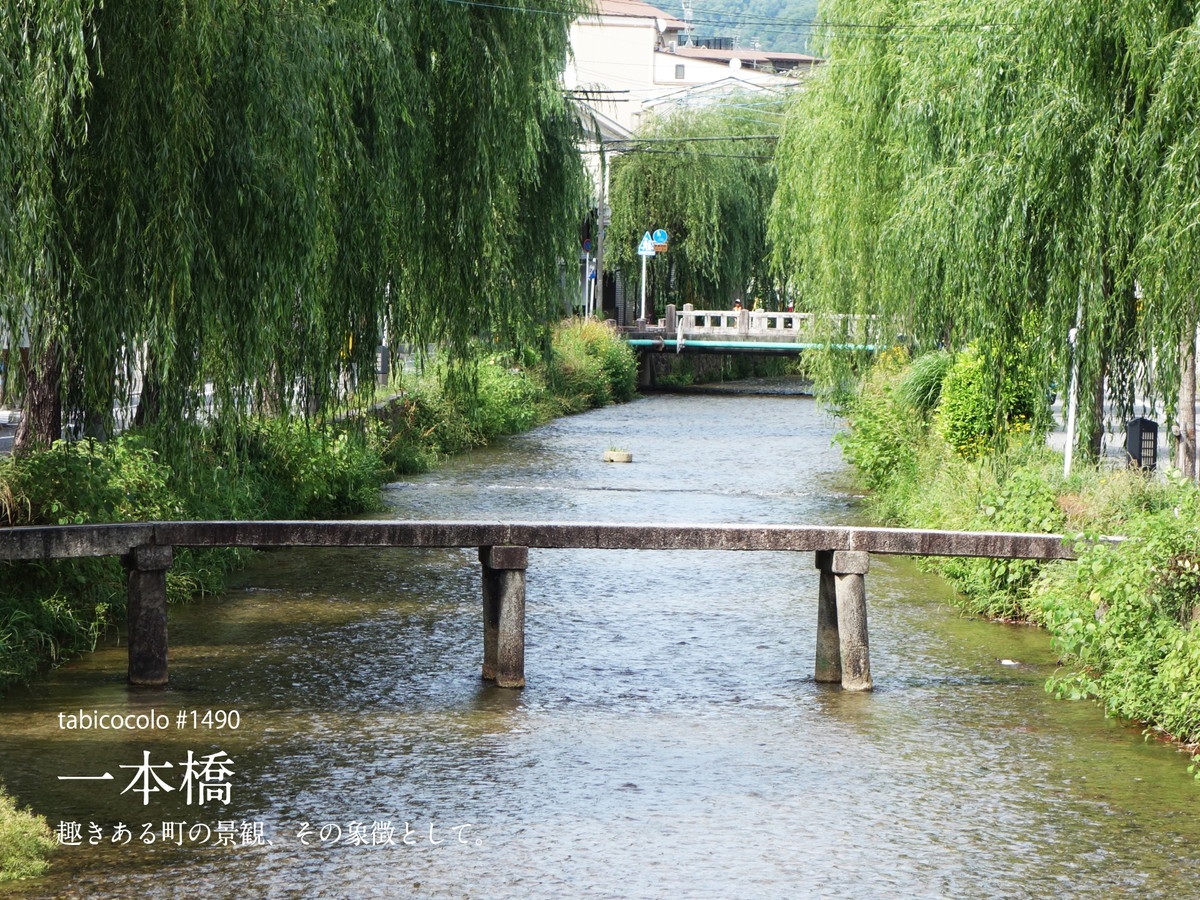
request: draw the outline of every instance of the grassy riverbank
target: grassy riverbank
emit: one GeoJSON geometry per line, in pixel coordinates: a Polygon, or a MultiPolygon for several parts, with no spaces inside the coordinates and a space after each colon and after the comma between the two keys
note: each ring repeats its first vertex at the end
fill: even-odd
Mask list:
{"type": "MultiPolygon", "coordinates": [[[[61,442],[43,453],[0,460],[0,511],[6,525],[58,524],[171,519],[339,518],[378,509],[380,485],[393,476],[429,469],[446,455],[486,443],[497,436],[523,431],[556,417],[634,397],[637,367],[633,352],[608,328],[595,321],[570,321],[554,329],[550,358],[497,356],[479,363],[474,393],[451,390],[446,369],[436,366],[396,383],[399,395],[375,410],[322,426],[300,421],[260,420],[194,430],[186,457],[164,460],[154,431],[130,431],[109,442],[61,442]]],[[[124,573],[118,559],[100,559],[0,565],[0,689],[28,680],[57,663],[93,648],[99,636],[123,621],[125,598],[124,573]]],[[[24,812],[0,789],[0,881],[37,873],[51,838],[44,822],[24,812]]],[[[168,575],[169,598],[176,602],[221,588],[224,574],[238,562],[236,551],[179,551],[168,575]]]]}
{"type": "Polygon", "coordinates": [[[1051,563],[964,559],[932,562],[959,591],[959,602],[966,613],[1039,624],[1048,629],[1064,665],[1047,687],[1062,697],[1098,699],[1108,712],[1190,745],[1200,743],[1200,630],[1193,627],[1200,618],[1200,495],[1195,486],[1163,474],[1148,476],[1137,471],[1076,464],[1070,478],[1063,478],[1062,456],[1045,448],[1042,410],[1011,396],[1005,405],[1015,413],[998,426],[993,416],[970,418],[983,404],[980,379],[971,390],[951,386],[952,365],[960,376],[973,364],[953,359],[909,363],[892,357],[879,363],[844,407],[849,429],[840,439],[845,453],[871,491],[875,515],[885,523],[914,527],[1068,533],[1081,539],[1078,561],[1051,563]],[[1132,539],[1117,546],[1087,545],[1087,536],[1119,533],[1132,539]]]}

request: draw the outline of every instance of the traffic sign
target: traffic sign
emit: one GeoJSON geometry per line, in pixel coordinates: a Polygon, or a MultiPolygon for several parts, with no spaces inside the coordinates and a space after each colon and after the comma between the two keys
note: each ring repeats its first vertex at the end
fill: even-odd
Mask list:
{"type": "Polygon", "coordinates": [[[653,236],[653,241],[657,244],[666,244],[669,240],[668,234],[666,230],[661,228],[654,231],[653,236]]]}
{"type": "Polygon", "coordinates": [[[656,252],[654,243],[649,232],[646,232],[640,242],[637,251],[639,255],[646,257],[654,256],[656,252]]]}

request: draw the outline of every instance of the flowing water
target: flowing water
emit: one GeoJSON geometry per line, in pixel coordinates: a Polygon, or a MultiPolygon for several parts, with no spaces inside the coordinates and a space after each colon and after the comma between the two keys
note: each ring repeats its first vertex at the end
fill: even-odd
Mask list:
{"type": "MultiPolygon", "coordinates": [[[[964,619],[946,606],[946,586],[905,560],[874,557],[867,582],[875,692],[857,695],[813,682],[817,581],[811,554],[533,550],[528,574],[527,689],[506,691],[480,682],[481,618],[475,550],[287,550],[257,556],[225,595],[171,611],[171,687],[161,692],[126,687],[122,646],[105,648],[0,703],[0,770],[11,792],[45,816],[66,840],[48,877],[0,890],[4,897],[555,898],[1037,898],[1194,897],[1200,880],[1200,794],[1179,754],[1101,716],[1095,706],[1055,701],[1042,688],[1055,663],[1044,633],[964,619]],[[142,731],[62,727],[83,714],[151,714],[166,727],[142,731]]],[[[839,523],[853,522],[859,506],[832,440],[835,424],[810,400],[793,397],[657,396],[553,423],[386,488],[387,518],[839,523]],[[601,453],[614,445],[633,451],[633,465],[604,464],[601,453]]]]}

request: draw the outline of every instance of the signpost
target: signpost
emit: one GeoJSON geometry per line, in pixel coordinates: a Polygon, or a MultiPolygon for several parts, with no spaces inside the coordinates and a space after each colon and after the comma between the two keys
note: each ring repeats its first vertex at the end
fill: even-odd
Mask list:
{"type": "Polygon", "coordinates": [[[646,289],[647,273],[646,260],[656,254],[655,243],[650,233],[646,231],[638,246],[638,254],[642,257],[641,278],[641,296],[642,318],[648,321],[650,317],[647,306],[647,293],[646,289]]]}

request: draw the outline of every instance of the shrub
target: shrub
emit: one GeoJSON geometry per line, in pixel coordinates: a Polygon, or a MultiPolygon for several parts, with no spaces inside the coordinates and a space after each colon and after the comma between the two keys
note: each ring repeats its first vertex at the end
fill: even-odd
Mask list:
{"type": "Polygon", "coordinates": [[[1151,724],[1190,744],[1200,740],[1200,633],[1195,626],[1200,614],[1200,503],[1194,487],[1180,487],[1175,508],[1138,513],[1123,526],[1129,539],[1116,546],[1098,543],[1083,547],[1077,564],[1060,568],[1044,579],[1037,592],[1040,616],[1053,635],[1056,648],[1078,668],[1053,680],[1051,688],[1062,697],[1101,697],[1108,713],[1151,724]]]}
{"type": "Polygon", "coordinates": [[[903,370],[904,360],[902,356],[884,357],[863,382],[843,411],[848,419],[849,429],[837,437],[847,459],[859,472],[871,490],[882,490],[892,483],[913,475],[915,471],[915,448],[922,438],[923,429],[907,410],[896,402],[895,391],[899,375],[903,370]]]}
{"type": "Polygon", "coordinates": [[[563,323],[553,332],[552,353],[547,380],[564,412],[575,412],[633,398],[636,389],[636,356],[633,350],[606,325],[594,319],[573,319],[563,323]]]}
{"type": "Polygon", "coordinates": [[[1030,373],[1014,352],[1005,354],[998,360],[989,360],[977,349],[973,347],[957,354],[942,383],[936,416],[938,430],[957,454],[968,459],[974,459],[1002,448],[1010,435],[1028,434],[1041,428],[1046,417],[1043,410],[1044,402],[1039,402],[1030,373]]]}
{"type": "Polygon", "coordinates": [[[382,462],[361,433],[329,426],[319,428],[297,420],[259,420],[246,423],[242,435],[244,454],[240,463],[244,468],[242,479],[252,485],[255,495],[261,497],[262,505],[254,518],[323,518],[344,516],[379,508],[378,488],[384,474],[382,462]]]}
{"type": "Polygon", "coordinates": [[[5,484],[3,510],[8,525],[64,524],[142,519],[166,519],[178,517],[182,509],[181,499],[168,486],[172,473],[171,468],[159,462],[156,453],[138,435],[124,435],[114,441],[102,443],[92,440],[71,443],[60,441],[42,452],[20,457],[6,457],[0,460],[0,483],[5,484]]]}
{"type": "Polygon", "coordinates": [[[0,882],[32,877],[42,874],[49,865],[45,858],[55,847],[52,834],[44,818],[18,808],[15,802],[0,786],[0,882]]]}

